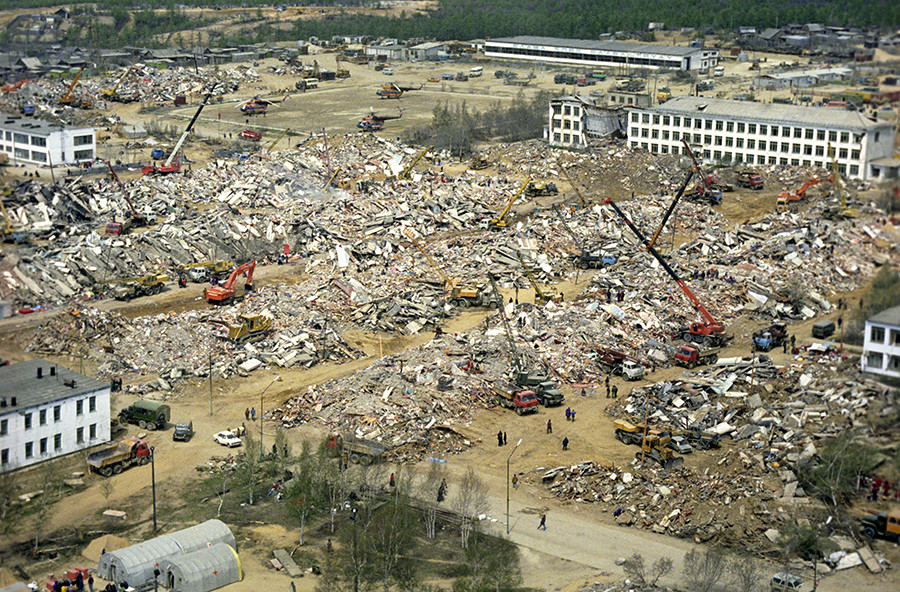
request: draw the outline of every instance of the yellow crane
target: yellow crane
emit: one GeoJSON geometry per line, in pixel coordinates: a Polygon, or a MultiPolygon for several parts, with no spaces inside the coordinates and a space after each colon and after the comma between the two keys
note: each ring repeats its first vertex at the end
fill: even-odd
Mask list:
{"type": "Polygon", "coordinates": [[[421,151],[403,171],[398,178],[403,179],[410,179],[410,174],[413,168],[434,146],[429,146],[421,151]]]}
{"type": "Polygon", "coordinates": [[[350,77],[350,72],[345,68],[341,68],[342,57],[341,53],[339,52],[335,54],[336,70],[335,74],[336,78],[346,78],[350,77]]]}
{"type": "Polygon", "coordinates": [[[831,162],[833,188],[839,200],[840,206],[832,206],[827,208],[824,212],[825,216],[829,218],[857,218],[860,214],[858,210],[848,206],[841,187],[841,179],[835,155],[835,150],[829,141],[828,146],[828,152],[831,162]]]}
{"type": "Polygon", "coordinates": [[[494,230],[505,228],[509,226],[509,222],[507,219],[507,215],[513,204],[531,182],[531,178],[527,178],[519,189],[508,201],[503,209],[498,216],[490,221],[489,225],[489,229],[494,230]]]}
{"type": "Polygon", "coordinates": [[[581,202],[582,207],[587,207],[588,203],[572,179],[565,167],[560,167],[566,179],[572,188],[575,192],[581,202]]]}
{"type": "Polygon", "coordinates": [[[266,152],[267,154],[271,154],[272,151],[275,146],[284,136],[288,134],[291,130],[290,128],[286,128],[281,134],[277,136],[275,140],[267,147],[266,152]]]}
{"type": "Polygon", "coordinates": [[[527,277],[533,286],[535,291],[535,305],[542,306],[552,301],[557,303],[563,301],[563,294],[550,288],[541,288],[528,265],[524,261],[519,251],[517,251],[517,256],[527,277]]]}
{"type": "Polygon", "coordinates": [[[63,97],[60,98],[59,102],[63,105],[71,105],[75,103],[76,99],[72,95],[73,91],[83,72],[87,64],[85,63],[78,71],[63,97]]]}
{"type": "Polygon", "coordinates": [[[135,68],[132,64],[121,77],[120,77],[112,88],[102,89],[101,94],[105,99],[112,100],[116,96],[116,92],[118,88],[124,80],[131,72],[135,68]]]}

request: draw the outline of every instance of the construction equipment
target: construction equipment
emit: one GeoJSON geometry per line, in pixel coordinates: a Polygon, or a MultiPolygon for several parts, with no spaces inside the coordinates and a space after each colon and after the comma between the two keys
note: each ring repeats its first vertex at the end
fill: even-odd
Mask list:
{"type": "Polygon", "coordinates": [[[704,174],[700,165],[686,140],[682,137],[682,142],[693,163],[694,170],[698,176],[700,183],[691,191],[686,193],[687,197],[695,199],[705,199],[712,205],[719,205],[722,201],[722,192],[713,182],[713,178],[704,174]]]}
{"type": "Polygon", "coordinates": [[[376,441],[358,438],[350,434],[342,434],[332,433],[325,439],[325,446],[333,450],[335,455],[339,455],[342,460],[342,464],[346,467],[348,463],[370,465],[381,461],[388,448],[376,441]]]}
{"type": "Polygon", "coordinates": [[[692,369],[699,365],[715,364],[718,360],[718,355],[721,351],[721,347],[705,347],[698,344],[696,347],[691,345],[683,345],[678,348],[674,357],[675,364],[692,369]]]}
{"type": "Polygon", "coordinates": [[[755,190],[760,190],[764,188],[764,183],[762,177],[756,172],[748,170],[737,171],[737,183],[739,186],[749,188],[755,190]]]}
{"type": "Polygon", "coordinates": [[[498,405],[514,410],[520,416],[525,414],[537,412],[539,406],[538,399],[534,391],[528,390],[514,391],[510,392],[495,388],[494,387],[495,399],[498,405]]]}
{"type": "Polygon", "coordinates": [[[599,249],[590,250],[580,240],[566,222],[562,212],[555,204],[553,208],[557,215],[563,227],[573,239],[580,251],[580,253],[577,264],[581,269],[598,268],[614,265],[617,261],[615,255],[604,253],[599,249]]]}
{"type": "Polygon", "coordinates": [[[754,333],[752,337],[753,344],[756,350],[767,352],[782,345],[788,337],[786,324],[782,322],[776,322],[754,333]]]}
{"type": "Polygon", "coordinates": [[[525,192],[526,196],[531,197],[535,197],[555,195],[559,193],[557,186],[552,182],[544,182],[536,183],[531,181],[526,185],[525,192]]]}
{"type": "Polygon", "coordinates": [[[567,169],[562,166],[561,170],[569,184],[575,192],[579,199],[583,208],[588,206],[587,201],[582,194],[577,185],[569,174],[567,169]]]}
{"type": "Polygon", "coordinates": [[[209,322],[221,326],[220,337],[225,338],[237,343],[251,342],[265,338],[273,328],[273,320],[268,316],[257,314],[251,315],[239,315],[237,323],[229,323],[221,319],[209,319],[209,322]]]}
{"type": "Polygon", "coordinates": [[[210,260],[206,261],[182,265],[177,268],[179,273],[187,273],[188,278],[195,283],[203,283],[209,281],[212,276],[218,278],[223,274],[234,268],[234,262],[227,260],[210,260]]]}
{"type": "Polygon", "coordinates": [[[489,222],[488,227],[491,230],[498,230],[509,226],[509,222],[507,219],[507,215],[516,199],[520,196],[527,186],[531,181],[530,178],[526,180],[516,193],[510,198],[498,216],[489,222]]]}
{"type": "Polygon", "coordinates": [[[657,239],[661,233],[670,217],[674,211],[681,197],[684,193],[688,185],[694,174],[693,168],[688,174],[682,185],[676,193],[671,204],[662,219],[659,226],[655,232],[649,243],[650,248],[654,246],[657,239]]]}
{"type": "Polygon", "coordinates": [[[123,196],[130,210],[127,214],[125,218],[120,221],[114,218],[111,222],[106,225],[105,233],[120,235],[128,233],[134,227],[143,226],[149,223],[147,217],[137,211],[130,199],[124,185],[118,176],[111,163],[108,161],[103,161],[108,167],[111,177],[119,186],[122,191],[123,196]]]}
{"type": "Polygon", "coordinates": [[[655,461],[667,470],[675,469],[684,465],[684,458],[676,455],[668,446],[671,440],[669,435],[662,436],[655,434],[649,432],[643,440],[641,447],[642,451],[635,454],[636,458],[642,461],[647,458],[649,458],[655,461]]]}
{"type": "Polygon", "coordinates": [[[833,180],[833,176],[827,179],[818,177],[814,177],[806,181],[797,191],[793,193],[786,191],[781,192],[776,201],[776,212],[781,213],[788,211],[791,202],[795,202],[802,201],[805,197],[808,189],[813,186],[817,185],[826,181],[833,180]]]}
{"type": "Polygon", "coordinates": [[[223,286],[211,286],[204,291],[204,295],[210,304],[231,304],[236,298],[235,284],[240,274],[246,274],[247,278],[244,285],[244,293],[245,295],[253,290],[253,275],[256,265],[256,259],[236,267],[233,271],[223,286]]]}
{"type": "Polygon", "coordinates": [[[829,219],[840,219],[859,218],[860,212],[856,209],[848,206],[841,185],[842,182],[835,155],[835,151],[829,141],[828,148],[828,153],[831,160],[831,177],[834,190],[838,198],[840,206],[829,206],[823,211],[823,215],[829,219]]]}
{"type": "Polygon", "coordinates": [[[432,150],[433,146],[429,146],[425,148],[425,149],[418,153],[410,163],[402,172],[399,176],[399,179],[409,179],[414,166],[431,150],[432,150]]]}
{"type": "Polygon", "coordinates": [[[147,465],[151,460],[151,451],[149,445],[144,441],[138,438],[129,438],[88,454],[86,461],[91,470],[105,477],[109,477],[115,474],[120,474],[124,469],[134,465],[147,465]]]}
{"type": "Polygon", "coordinates": [[[169,278],[167,274],[152,273],[147,275],[121,278],[100,282],[103,284],[123,284],[113,289],[112,294],[116,300],[129,300],[140,297],[159,293],[164,289],[164,284],[169,278]]]}
{"type": "Polygon", "coordinates": [[[60,105],[71,106],[75,105],[78,101],[73,95],[73,91],[83,72],[87,65],[85,62],[81,67],[73,79],[66,92],[59,100],[60,105]]]}
{"type": "Polygon", "coordinates": [[[121,101],[121,98],[116,94],[118,89],[121,84],[134,68],[132,64],[125,72],[117,81],[113,87],[101,90],[101,95],[104,99],[116,101],[121,101]]]}
{"type": "Polygon", "coordinates": [[[694,307],[704,318],[704,322],[696,322],[678,330],[677,334],[687,341],[713,346],[720,346],[728,342],[733,337],[726,334],[724,326],[720,322],[716,321],[667,262],[654,247],[650,246],[649,242],[643,234],[610,198],[606,198],[605,203],[609,204],[623,221],[632,231],[686,295],[694,307]]]}
{"type": "Polygon", "coordinates": [[[277,136],[275,140],[267,147],[266,151],[267,155],[271,153],[277,143],[291,131],[291,128],[287,128],[277,136]]]}
{"type": "Polygon", "coordinates": [[[142,168],[142,174],[158,175],[175,173],[181,170],[180,163],[174,160],[204,108],[213,94],[211,90],[206,95],[174,148],[163,165],[159,166],[153,165],[147,165],[142,168]]]}
{"type": "Polygon", "coordinates": [[[683,431],[681,434],[694,448],[701,450],[705,450],[713,448],[719,448],[720,444],[721,436],[714,432],[705,431],[698,428],[691,428],[683,431]]]}
{"type": "Polygon", "coordinates": [[[469,164],[469,168],[472,170],[482,170],[491,167],[491,162],[480,155],[476,153],[472,158],[469,164]]]}
{"type": "Polygon", "coordinates": [[[402,232],[423,256],[428,264],[437,271],[443,281],[445,291],[449,291],[449,300],[450,304],[459,308],[464,308],[472,306],[482,306],[496,309],[502,305],[502,300],[485,287],[467,286],[458,286],[458,279],[450,277],[443,269],[428,253],[415,237],[410,227],[405,227],[402,232]]]}
{"type": "Polygon", "coordinates": [[[636,358],[617,350],[609,348],[596,347],[594,350],[597,355],[595,360],[601,371],[607,374],[620,375],[624,376],[630,380],[635,380],[643,377],[643,367],[649,367],[649,365],[636,358]],[[625,374],[626,364],[628,367],[628,375],[625,374]]]}
{"type": "MultiPolygon", "coordinates": [[[[644,439],[645,424],[635,424],[623,419],[617,419],[612,422],[615,428],[615,438],[627,445],[636,445],[640,446],[644,439]]],[[[658,436],[662,434],[653,429],[653,434],[658,436]]]]}
{"type": "Polygon", "coordinates": [[[517,251],[517,256],[527,277],[533,286],[535,291],[535,304],[542,307],[552,301],[558,303],[563,301],[563,294],[551,288],[543,288],[539,285],[530,268],[524,261],[519,251],[517,251]]]}
{"type": "Polygon", "coordinates": [[[340,53],[336,53],[335,56],[336,66],[335,77],[340,79],[345,78],[349,78],[350,74],[349,70],[341,67],[342,57],[340,53]]]}
{"type": "Polygon", "coordinates": [[[869,515],[862,518],[861,522],[863,534],[870,539],[877,537],[900,542],[900,509],[894,508],[889,511],[883,512],[876,515],[869,515]]]}

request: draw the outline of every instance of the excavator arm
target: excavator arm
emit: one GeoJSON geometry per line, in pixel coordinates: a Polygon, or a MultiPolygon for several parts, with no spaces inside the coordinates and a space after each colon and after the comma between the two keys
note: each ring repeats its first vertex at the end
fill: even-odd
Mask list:
{"type": "Polygon", "coordinates": [[[85,68],[87,64],[85,63],[78,71],[64,96],[60,99],[60,103],[64,104],[68,104],[74,102],[74,100],[71,95],[85,68]]]}
{"type": "Polygon", "coordinates": [[[498,311],[502,321],[509,346],[512,359],[517,372],[524,372],[524,363],[513,338],[512,331],[505,313],[502,303],[504,302],[503,297],[499,290],[496,280],[493,274],[489,272],[488,276],[497,301],[501,304],[498,311]]]}
{"type": "Polygon", "coordinates": [[[704,318],[709,327],[721,327],[721,324],[716,321],[692,292],[681,278],[677,274],[666,261],[650,243],[643,234],[628,218],[612,200],[611,198],[606,198],[605,203],[611,206],[617,214],[646,247],[685,294],[691,302],[694,307],[704,318]]]}
{"type": "Polygon", "coordinates": [[[111,88],[107,89],[103,89],[101,92],[102,95],[107,98],[115,96],[116,92],[118,88],[124,80],[131,72],[134,68],[133,64],[126,71],[117,81],[115,85],[111,88]]]}
{"type": "Polygon", "coordinates": [[[201,113],[203,109],[207,104],[212,95],[212,92],[208,92],[203,101],[189,123],[186,129],[164,164],[166,167],[170,166],[177,155],[180,149],[201,113]]]}
{"type": "Polygon", "coordinates": [[[682,142],[694,165],[694,169],[699,176],[702,186],[707,193],[716,193],[717,191],[710,182],[710,178],[704,173],[700,165],[688,143],[683,137],[682,142]]]}
{"type": "Polygon", "coordinates": [[[270,154],[277,143],[291,131],[291,128],[286,128],[282,133],[278,135],[274,141],[267,147],[266,152],[268,154],[270,154]]]}
{"type": "Polygon", "coordinates": [[[553,209],[557,215],[563,227],[573,239],[577,247],[583,251],[584,248],[580,240],[571,228],[568,226],[562,213],[558,206],[554,203],[553,209]]]}

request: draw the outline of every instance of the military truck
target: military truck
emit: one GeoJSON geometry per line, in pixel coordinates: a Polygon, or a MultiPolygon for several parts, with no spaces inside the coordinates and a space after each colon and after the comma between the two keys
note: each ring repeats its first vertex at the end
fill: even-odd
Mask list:
{"type": "Polygon", "coordinates": [[[525,191],[526,196],[531,197],[556,195],[560,192],[554,182],[542,182],[536,183],[532,181],[527,184],[525,191]]]}
{"type": "Polygon", "coordinates": [[[900,543],[900,509],[894,509],[887,512],[882,512],[876,515],[870,515],[865,517],[861,520],[862,532],[866,537],[871,538],[879,537],[900,543]]]}
{"type": "Polygon", "coordinates": [[[120,424],[136,424],[142,429],[153,431],[157,429],[164,429],[167,425],[170,418],[171,411],[169,406],[165,404],[153,401],[140,400],[121,410],[118,416],[120,424]]]}
{"type": "Polygon", "coordinates": [[[546,381],[538,384],[534,389],[536,395],[539,402],[545,407],[558,406],[564,402],[564,395],[559,389],[556,382],[550,381],[546,381]]]}
{"type": "Polygon", "coordinates": [[[335,455],[340,456],[343,464],[352,463],[366,465],[381,462],[387,449],[384,445],[376,441],[358,438],[350,434],[331,433],[325,441],[326,447],[332,449],[335,455]]]}

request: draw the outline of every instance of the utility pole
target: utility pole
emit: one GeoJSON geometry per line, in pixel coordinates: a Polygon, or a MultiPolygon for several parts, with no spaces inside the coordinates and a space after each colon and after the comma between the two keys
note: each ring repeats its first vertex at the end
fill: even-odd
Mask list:
{"type": "Polygon", "coordinates": [[[152,490],[153,518],[153,532],[157,533],[157,511],[156,496],[155,473],[155,446],[150,446],[151,458],[151,468],[152,490]]]}
{"type": "Polygon", "coordinates": [[[520,438],[509,455],[507,461],[507,472],[506,503],[506,531],[507,535],[510,534],[510,465],[510,461],[513,455],[524,440],[520,438]]]}

